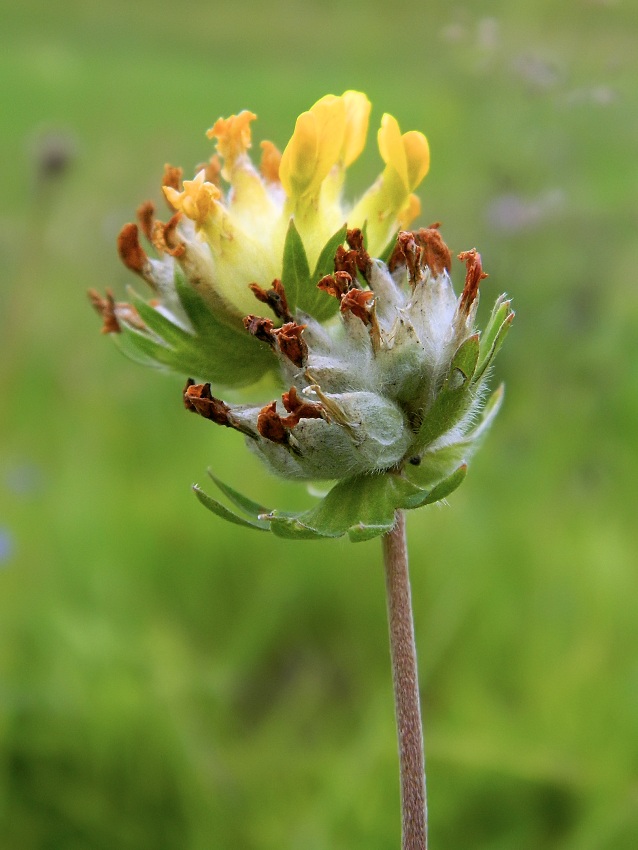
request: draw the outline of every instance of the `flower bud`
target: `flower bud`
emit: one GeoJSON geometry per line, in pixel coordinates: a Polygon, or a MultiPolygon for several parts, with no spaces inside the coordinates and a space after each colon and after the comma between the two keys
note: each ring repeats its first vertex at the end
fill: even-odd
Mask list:
{"type": "Polygon", "coordinates": [[[122,261],[152,288],[150,302],[133,292],[129,304],[91,293],[92,303],[123,349],[145,363],[171,368],[190,376],[183,396],[186,409],[215,424],[236,429],[273,473],[298,480],[339,480],[323,505],[293,519],[262,508],[219,482],[215,482],[243,515],[236,515],[199,490],[197,495],[214,513],[239,524],[292,537],[335,536],[347,532],[356,540],[389,530],[397,508],[412,508],[444,498],[464,478],[467,461],[485,433],[501,403],[502,389],[485,403],[486,377],[515,315],[504,296],[498,299],[483,335],[475,327],[480,282],[485,278],[479,254],[473,249],[458,256],[466,264],[465,285],[457,298],[451,280],[452,259],[436,225],[414,231],[404,229],[421,206],[413,193],[430,169],[428,140],[418,131],[402,133],[395,118],[384,114],[377,139],[385,168],[376,182],[351,209],[340,198],[346,168],[362,153],[371,105],[363,93],[348,91],[341,96],[327,95],[298,118],[292,137],[281,155],[271,142],[263,142],[260,170],[250,160],[252,112],[217,120],[207,135],[217,140],[217,152],[192,180],[182,181],[180,170],[167,166],[162,187],[172,215],[166,224],[156,220],[154,204],[144,203],[138,210],[139,225],[126,225],[117,241],[122,261]],[[232,405],[213,394],[217,387],[238,387],[257,382],[267,371],[279,376],[279,393],[262,405],[232,405]],[[142,233],[158,254],[150,257],[140,243],[142,233]],[[394,233],[394,244],[383,252],[394,233]]]}

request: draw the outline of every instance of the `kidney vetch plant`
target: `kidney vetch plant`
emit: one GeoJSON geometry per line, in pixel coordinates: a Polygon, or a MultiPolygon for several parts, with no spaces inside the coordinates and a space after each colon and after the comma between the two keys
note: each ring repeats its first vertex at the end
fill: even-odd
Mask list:
{"type": "Polygon", "coordinates": [[[421,209],[414,192],[429,170],[429,148],[425,136],[413,130],[402,134],[393,116],[383,115],[377,139],[384,168],[376,181],[353,206],[345,205],[341,194],[347,167],[362,153],[371,105],[363,93],[349,91],[340,96],[325,96],[300,116],[283,154],[270,142],[262,141],[259,169],[250,158],[252,112],[219,119],[208,132],[218,151],[190,180],[182,180],[182,170],[166,165],[162,189],[169,208],[168,222],[158,220],[152,202],[141,204],[136,223],[126,224],[117,238],[121,260],[151,288],[150,301],[132,291],[129,304],[90,293],[105,327],[126,353],[146,364],[174,369],[188,377],[183,393],[185,409],[236,432],[273,473],[289,479],[336,482],[312,509],[294,514],[257,503],[210,474],[224,502],[195,486],[196,497],[213,513],[240,526],[297,540],[347,536],[356,543],[381,535],[385,561],[392,664],[399,743],[403,850],[424,850],[427,844],[425,775],[404,513],[445,499],[465,478],[467,463],[496,414],[502,399],[502,387],[488,398],[485,379],[515,315],[504,295],[498,298],[482,334],[474,328],[483,271],[480,256],[474,249],[459,254],[466,267],[463,291],[456,297],[450,278],[451,256],[436,224],[417,230],[407,229],[421,209]],[[249,386],[270,371],[281,385],[277,396],[260,405],[226,403],[218,389],[249,386]],[[140,232],[155,252],[152,258],[141,245],[140,232]]]}

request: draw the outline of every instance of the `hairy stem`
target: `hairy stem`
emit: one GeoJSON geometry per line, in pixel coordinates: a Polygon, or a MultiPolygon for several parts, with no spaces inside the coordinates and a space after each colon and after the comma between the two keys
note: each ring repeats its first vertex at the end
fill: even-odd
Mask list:
{"type": "Polygon", "coordinates": [[[402,511],[397,511],[397,520],[394,528],[383,537],[383,545],[386,580],[391,660],[392,666],[399,753],[402,818],[402,850],[427,850],[427,812],[424,755],[416,654],[408,564],[405,517],[402,511]]]}

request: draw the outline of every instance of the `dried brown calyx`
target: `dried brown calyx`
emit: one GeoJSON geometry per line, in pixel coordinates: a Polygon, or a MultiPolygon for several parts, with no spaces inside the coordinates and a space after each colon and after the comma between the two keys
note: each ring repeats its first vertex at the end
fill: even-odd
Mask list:
{"type": "Polygon", "coordinates": [[[249,284],[249,287],[255,296],[259,301],[268,305],[272,310],[276,317],[281,319],[286,322],[294,321],[289,308],[284,287],[280,279],[273,280],[271,289],[265,290],[256,283],[249,284]]]}
{"type": "Polygon", "coordinates": [[[481,255],[474,249],[463,252],[458,255],[458,259],[466,263],[466,278],[464,287],[460,301],[460,311],[468,314],[478,294],[480,281],[489,276],[482,270],[481,255]]]}
{"type": "Polygon", "coordinates": [[[334,261],[335,273],[344,272],[350,275],[352,286],[358,287],[357,277],[359,272],[365,280],[369,281],[371,259],[364,247],[361,229],[351,229],[346,232],[346,239],[349,249],[341,245],[336,250],[334,261]]]}

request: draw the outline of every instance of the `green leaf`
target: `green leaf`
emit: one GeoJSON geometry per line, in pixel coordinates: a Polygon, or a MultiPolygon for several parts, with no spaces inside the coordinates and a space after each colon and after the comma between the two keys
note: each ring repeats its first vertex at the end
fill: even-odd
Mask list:
{"type": "Polygon", "coordinates": [[[315,283],[323,277],[334,273],[334,260],[337,249],[345,242],[347,230],[347,226],[345,223],[326,243],[319,256],[312,278],[315,283]]]}
{"type": "Polygon", "coordinates": [[[282,276],[281,280],[286,292],[287,302],[292,313],[298,305],[302,309],[308,310],[303,304],[308,300],[311,286],[310,277],[310,270],[305,249],[302,241],[293,219],[291,219],[289,225],[284,245],[282,276]]]}
{"type": "Polygon", "coordinates": [[[131,300],[150,333],[143,332],[122,321],[122,329],[128,336],[120,347],[133,358],[169,368],[186,375],[206,380],[217,385],[238,387],[255,382],[267,371],[276,365],[276,359],[268,346],[248,334],[242,326],[221,323],[178,270],[175,276],[176,291],[195,332],[187,331],[131,290],[131,300]]]}
{"type": "Polygon", "coordinates": [[[238,525],[258,530],[269,531],[269,523],[256,520],[249,520],[237,515],[208,495],[195,484],[193,489],[199,501],[209,510],[221,518],[238,525]]]}
{"type": "Polygon", "coordinates": [[[224,322],[216,317],[194,287],[187,282],[181,270],[177,267],[175,275],[175,286],[180,302],[196,333],[193,343],[199,354],[199,358],[208,364],[206,372],[191,372],[219,385],[239,387],[256,381],[269,370],[276,366],[276,358],[269,346],[248,334],[241,323],[235,323],[230,316],[228,322],[224,322]]]}
{"type": "Polygon", "coordinates": [[[400,475],[393,473],[378,475],[358,476],[340,481],[318,505],[307,512],[294,516],[282,516],[275,512],[268,516],[272,531],[279,536],[296,539],[325,538],[337,538],[347,533],[353,542],[361,542],[386,533],[394,527],[396,510],[401,509],[411,510],[441,500],[451,493],[463,480],[467,467],[463,464],[432,490],[424,490],[400,475]]]}
{"type": "Polygon", "coordinates": [[[270,530],[278,536],[289,539],[324,539],[340,537],[347,533],[353,542],[361,542],[386,533],[393,528],[397,509],[414,509],[443,499],[459,485],[465,476],[467,466],[463,465],[432,489],[427,490],[417,486],[401,475],[394,473],[351,477],[338,482],[319,503],[309,510],[298,514],[270,511],[242,495],[218,479],[209,471],[210,476],[219,488],[247,517],[238,515],[205,493],[197,485],[193,488],[199,501],[219,517],[236,524],[260,530],[270,530]]]}
{"type": "Polygon", "coordinates": [[[262,505],[251,500],[241,494],[223,482],[214,475],[209,468],[208,473],[209,477],[213,480],[216,485],[227,497],[230,501],[247,515],[254,520],[259,520],[260,515],[267,514],[270,510],[262,505]]]}
{"type": "Polygon", "coordinates": [[[193,336],[166,317],[165,315],[149,304],[130,287],[129,292],[132,303],[146,326],[166,343],[169,347],[187,347],[192,344],[193,336]]]}
{"type": "Polygon", "coordinates": [[[340,481],[317,506],[308,511],[293,518],[280,516],[276,513],[270,517],[272,531],[279,536],[300,538],[310,536],[314,537],[333,538],[340,537],[354,528],[353,539],[362,540],[385,532],[391,529],[395,521],[395,505],[391,495],[391,484],[387,475],[359,476],[340,481]]]}
{"type": "Polygon", "coordinates": [[[447,377],[430,408],[426,413],[420,427],[414,446],[414,453],[427,446],[455,425],[468,410],[474,398],[471,390],[472,386],[471,381],[477,364],[479,353],[479,335],[475,334],[464,341],[453,357],[447,377]]]}

